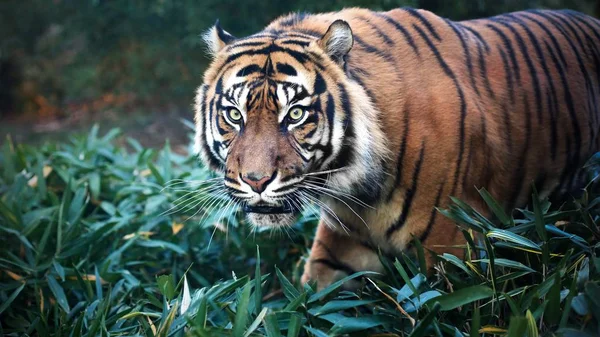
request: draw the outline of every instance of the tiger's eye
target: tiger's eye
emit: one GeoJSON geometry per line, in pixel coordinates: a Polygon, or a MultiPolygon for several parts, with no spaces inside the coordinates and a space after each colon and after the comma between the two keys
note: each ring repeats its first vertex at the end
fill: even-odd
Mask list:
{"type": "Polygon", "coordinates": [[[242,114],[241,113],[238,109],[232,108],[228,110],[227,109],[228,118],[233,121],[235,122],[239,122],[242,118],[242,114]]]}
{"type": "Polygon", "coordinates": [[[290,119],[294,122],[301,120],[305,113],[303,109],[299,107],[296,107],[291,110],[288,115],[290,119]]]}

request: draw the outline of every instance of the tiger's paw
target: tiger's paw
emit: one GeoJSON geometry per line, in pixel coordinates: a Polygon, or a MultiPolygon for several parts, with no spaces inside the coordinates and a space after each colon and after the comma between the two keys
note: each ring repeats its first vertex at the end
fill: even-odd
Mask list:
{"type": "MultiPolygon", "coordinates": [[[[319,291],[325,288],[333,283],[342,279],[349,275],[341,270],[334,269],[317,260],[318,261],[311,261],[306,264],[304,272],[300,280],[301,284],[304,285],[310,283],[316,282],[316,290],[319,291]]],[[[342,288],[346,290],[354,290],[360,287],[360,282],[356,280],[351,280],[342,284],[342,288]]]]}

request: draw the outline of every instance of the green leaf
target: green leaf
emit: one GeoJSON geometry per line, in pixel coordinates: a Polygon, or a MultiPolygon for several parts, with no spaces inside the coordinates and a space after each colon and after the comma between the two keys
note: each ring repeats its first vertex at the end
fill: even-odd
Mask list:
{"type": "Polygon", "coordinates": [[[526,336],[527,326],[528,328],[528,322],[526,318],[524,317],[518,316],[520,317],[511,317],[510,319],[509,326],[507,334],[507,337],[522,337],[526,336]]]}
{"type": "Polygon", "coordinates": [[[353,279],[367,275],[379,275],[378,273],[366,271],[358,272],[348,276],[338,281],[331,284],[325,288],[318,292],[314,294],[309,298],[308,303],[311,303],[319,300],[323,298],[331,293],[343,285],[344,283],[353,279]]]}
{"type": "MultiPolygon", "coordinates": [[[[405,285],[409,287],[413,295],[418,297],[419,296],[419,292],[408,275],[405,269],[404,268],[396,258],[394,265],[397,271],[398,271],[405,283],[405,285]]],[[[401,302],[400,298],[397,299],[401,302]]],[[[424,278],[422,275],[420,278],[424,278]]]]}
{"type": "Polygon", "coordinates": [[[539,337],[536,321],[533,316],[530,310],[527,310],[526,314],[527,324],[528,336],[531,337],[539,337]]]}
{"type": "MultiPolygon", "coordinates": [[[[318,329],[312,328],[308,326],[305,326],[304,329],[312,334],[316,337],[329,337],[327,334],[322,331],[318,329]]],[[[276,336],[279,337],[279,335],[272,335],[272,336],[276,336]]],[[[271,335],[266,334],[268,335],[267,336],[271,337],[271,335]]]]}
{"type": "Polygon", "coordinates": [[[600,287],[597,283],[591,282],[587,282],[584,287],[586,296],[590,310],[596,319],[600,320],[600,287]]]}
{"type": "Polygon", "coordinates": [[[415,326],[414,330],[410,333],[409,337],[420,337],[424,336],[427,330],[431,325],[438,313],[441,309],[441,305],[436,302],[433,306],[428,314],[415,326]]]}
{"type": "Polygon", "coordinates": [[[491,195],[485,188],[477,190],[482,197],[490,209],[503,225],[508,226],[512,224],[512,220],[506,213],[503,208],[491,195]]]}
{"type": "Polygon", "coordinates": [[[175,281],[172,274],[168,274],[170,275],[162,275],[157,278],[157,282],[158,288],[160,292],[167,300],[167,302],[169,302],[174,298],[175,294],[175,281]]]}
{"type": "Polygon", "coordinates": [[[299,292],[292,284],[283,274],[279,269],[280,268],[275,267],[276,269],[276,274],[281,284],[285,297],[290,301],[292,301],[300,296],[299,292]]]}
{"type": "Polygon", "coordinates": [[[63,310],[65,313],[69,313],[70,309],[67,298],[63,289],[58,283],[52,276],[48,275],[46,278],[50,289],[59,305],[63,310]]]}
{"type": "Polygon", "coordinates": [[[166,317],[161,323],[157,331],[156,337],[167,337],[176,315],[179,303],[177,301],[172,307],[169,312],[169,313],[166,317]]]}
{"type": "MultiPolygon", "coordinates": [[[[502,258],[496,258],[493,263],[497,266],[505,267],[526,271],[530,273],[535,273],[536,271],[529,267],[519,262],[506,259],[502,258]]],[[[490,263],[490,259],[482,259],[480,260],[474,260],[474,262],[490,263]]]]}
{"type": "Polygon", "coordinates": [[[390,320],[384,316],[362,316],[358,317],[345,317],[337,321],[334,325],[329,332],[329,335],[341,335],[360,331],[364,331],[375,327],[383,325],[390,322],[390,320]]]}
{"type": "Polygon", "coordinates": [[[288,330],[287,337],[297,337],[299,336],[302,322],[302,317],[298,314],[296,313],[291,315],[290,320],[288,327],[288,330]]]}
{"type": "Polygon", "coordinates": [[[0,315],[8,308],[17,297],[24,288],[25,287],[25,283],[23,283],[14,291],[12,293],[0,306],[0,315]]]}
{"type": "Polygon", "coordinates": [[[479,330],[481,326],[481,321],[479,305],[476,303],[474,303],[473,308],[473,316],[471,322],[470,333],[470,337],[480,337],[479,330]]]}
{"type": "Polygon", "coordinates": [[[90,193],[93,199],[98,200],[100,199],[101,187],[101,181],[100,174],[97,172],[91,172],[88,176],[88,181],[90,193]]]}
{"type": "Polygon", "coordinates": [[[472,271],[466,266],[462,260],[452,254],[444,253],[442,255],[438,255],[438,257],[458,267],[464,271],[470,276],[473,277],[474,275],[472,271]]]}
{"type": "Polygon", "coordinates": [[[569,292],[564,302],[564,307],[562,311],[561,320],[559,326],[562,329],[566,327],[570,316],[574,298],[577,290],[577,277],[573,277],[569,291],[569,292]]]}
{"type": "Polygon", "coordinates": [[[312,315],[317,316],[349,309],[377,302],[377,300],[333,300],[326,303],[322,306],[318,306],[311,309],[307,311],[312,315]]]}
{"type": "Polygon", "coordinates": [[[179,246],[172,243],[161,240],[138,240],[137,239],[136,244],[143,247],[152,248],[168,249],[172,251],[181,255],[185,255],[186,251],[184,250],[179,246]]]}
{"type": "Polygon", "coordinates": [[[489,231],[486,235],[489,238],[493,238],[510,242],[527,248],[535,251],[540,252],[541,248],[537,244],[530,240],[524,237],[506,230],[498,229],[494,229],[489,231]]]}
{"type": "Polygon", "coordinates": [[[248,337],[252,333],[258,328],[263,319],[266,315],[268,311],[268,308],[264,307],[257,316],[253,323],[250,325],[244,334],[244,337],[248,337]]]}
{"type": "Polygon", "coordinates": [[[475,301],[485,299],[491,297],[494,293],[492,289],[488,287],[479,285],[460,289],[448,294],[443,295],[430,300],[426,304],[433,302],[439,302],[440,306],[440,310],[445,311],[452,310],[459,307],[469,304],[475,301]]]}
{"type": "Polygon", "coordinates": [[[101,277],[99,272],[97,266],[94,266],[95,278],[95,283],[97,299],[99,300],[103,300],[103,293],[101,281],[101,277]]]}
{"type": "Polygon", "coordinates": [[[163,177],[158,170],[155,165],[149,162],[148,164],[147,162],[148,167],[155,178],[157,183],[162,186],[166,185],[165,184],[165,181],[163,177]]]}
{"type": "Polygon", "coordinates": [[[262,300],[261,269],[260,271],[261,266],[260,251],[258,245],[256,247],[256,255],[257,253],[256,261],[255,274],[254,297],[255,309],[255,313],[259,313],[261,309],[262,305],[262,300]]]}
{"type": "Polygon", "coordinates": [[[205,328],[207,320],[208,307],[207,306],[207,297],[203,294],[205,293],[201,293],[200,300],[198,307],[198,310],[194,319],[194,325],[197,327],[205,328]]]}
{"type": "Polygon", "coordinates": [[[560,302],[561,280],[559,273],[554,273],[555,281],[550,290],[547,296],[546,301],[546,309],[544,313],[544,319],[548,326],[553,326],[559,324],[560,312],[560,302]]]}
{"type": "Polygon", "coordinates": [[[60,264],[60,263],[55,260],[53,260],[52,263],[56,272],[63,282],[65,281],[65,273],[64,269],[60,264]]]}
{"type": "Polygon", "coordinates": [[[294,311],[299,307],[305,303],[307,295],[309,294],[305,292],[303,293],[302,293],[296,298],[291,301],[290,302],[283,310],[284,311],[294,311]]]}
{"type": "Polygon", "coordinates": [[[264,318],[264,325],[267,336],[268,337],[281,337],[281,332],[278,325],[278,321],[276,316],[273,312],[264,318]]]}
{"type": "Polygon", "coordinates": [[[235,319],[233,323],[233,328],[232,337],[242,337],[246,328],[249,316],[248,309],[251,291],[251,285],[249,281],[242,290],[241,296],[239,297],[236,309],[235,319]]]}

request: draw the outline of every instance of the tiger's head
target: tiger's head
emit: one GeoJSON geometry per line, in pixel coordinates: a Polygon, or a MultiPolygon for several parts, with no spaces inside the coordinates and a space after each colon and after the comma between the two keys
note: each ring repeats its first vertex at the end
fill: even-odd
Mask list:
{"type": "Polygon", "coordinates": [[[224,183],[231,197],[242,204],[250,221],[257,226],[273,225],[278,226],[291,224],[304,203],[320,194],[326,195],[335,190],[345,194],[373,196],[379,194],[383,165],[384,141],[371,103],[363,88],[348,77],[345,71],[345,63],[353,44],[353,36],[350,26],[346,22],[339,20],[332,23],[325,32],[320,34],[314,31],[286,32],[267,30],[246,38],[236,39],[217,24],[211,28],[205,37],[214,60],[204,75],[204,83],[198,88],[195,102],[196,150],[207,165],[224,174],[224,183]]]}

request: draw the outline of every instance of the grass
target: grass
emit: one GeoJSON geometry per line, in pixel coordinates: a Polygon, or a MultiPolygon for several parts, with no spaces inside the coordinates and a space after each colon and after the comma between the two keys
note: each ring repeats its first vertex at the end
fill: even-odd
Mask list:
{"type": "MultiPolygon", "coordinates": [[[[68,142],[33,147],[5,142],[0,154],[0,330],[0,335],[53,336],[317,336],[596,336],[600,334],[600,259],[598,255],[600,192],[593,180],[600,168],[599,157],[592,158],[588,165],[591,181],[582,197],[557,206],[533,196],[530,210],[515,210],[511,215],[502,211],[484,189],[479,191],[495,217],[488,219],[457,199],[441,213],[461,225],[472,256],[465,260],[446,254],[439,256],[438,273],[424,277],[424,249],[415,241],[416,253],[392,259],[381,257],[387,271],[384,276],[366,272],[348,276],[362,284],[355,292],[340,289],[344,279],[318,292],[310,285],[297,285],[316,224],[316,214],[308,212],[288,232],[250,231],[242,216],[227,207],[207,207],[211,189],[197,182],[214,177],[193,158],[177,155],[167,144],[160,150],[147,149],[131,138],[127,147],[113,145],[118,129],[100,136],[96,127],[85,136],[74,137],[68,142]],[[472,240],[480,232],[482,241],[472,240]],[[214,223],[225,224],[215,231],[214,223]]],[[[213,206],[220,203],[215,195],[213,206]]]]}

